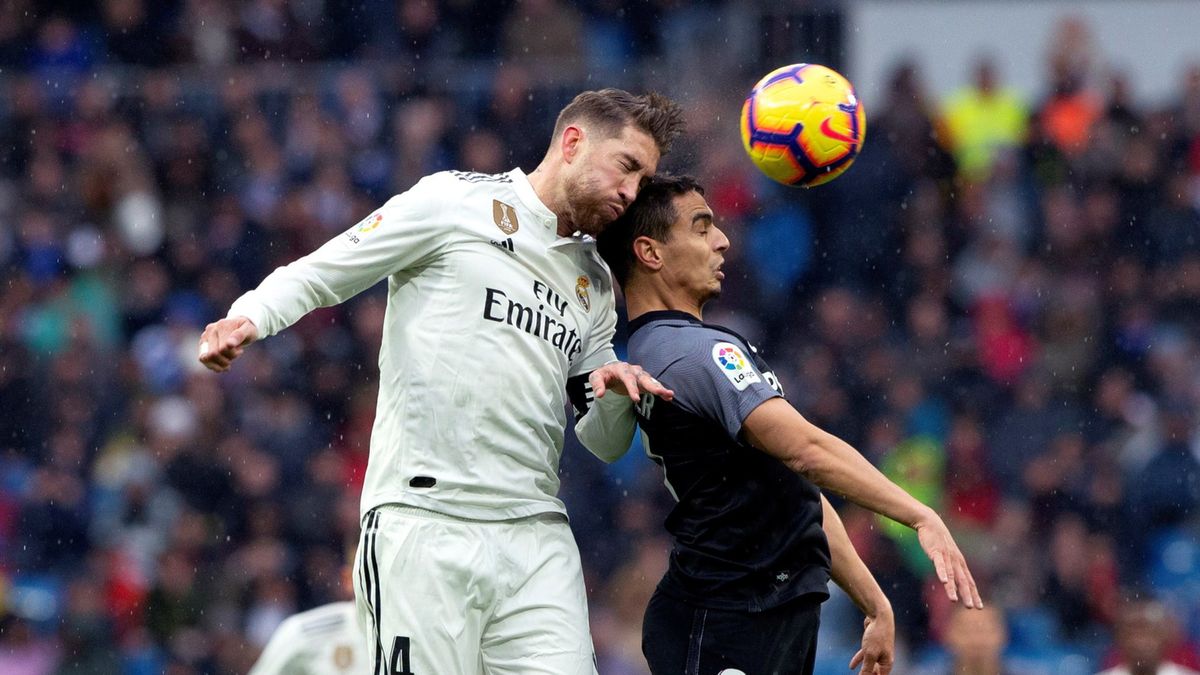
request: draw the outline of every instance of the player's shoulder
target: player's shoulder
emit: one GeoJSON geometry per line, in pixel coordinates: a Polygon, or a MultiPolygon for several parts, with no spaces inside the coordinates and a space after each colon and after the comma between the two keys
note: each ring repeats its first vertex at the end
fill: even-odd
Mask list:
{"type": "Polygon", "coordinates": [[[287,619],[280,625],[280,630],[287,630],[306,639],[334,634],[355,628],[355,607],[353,602],[342,601],[328,604],[295,614],[287,619]]]}
{"type": "Polygon", "coordinates": [[[514,177],[511,172],[492,174],[455,170],[447,170],[429,174],[421,178],[406,192],[411,193],[430,193],[430,196],[442,197],[477,191],[508,192],[513,190],[514,177]]]}
{"type": "Polygon", "coordinates": [[[497,186],[512,185],[514,181],[513,171],[507,172],[491,174],[471,171],[450,170],[433,174],[436,176],[445,176],[447,179],[470,185],[487,186],[497,186]]]}
{"type": "Polygon", "coordinates": [[[676,312],[662,313],[656,312],[637,321],[629,342],[630,359],[648,368],[654,363],[664,368],[669,364],[678,361],[706,357],[713,345],[731,340],[733,336],[676,312]]]}
{"type": "MultiPolygon", "coordinates": [[[[665,338],[676,341],[673,348],[678,349],[684,345],[709,344],[715,341],[740,341],[733,335],[716,327],[682,315],[680,312],[655,312],[644,321],[638,322],[633,337],[648,342],[662,344],[665,338]]],[[[673,345],[663,345],[669,347],[673,345]]]]}

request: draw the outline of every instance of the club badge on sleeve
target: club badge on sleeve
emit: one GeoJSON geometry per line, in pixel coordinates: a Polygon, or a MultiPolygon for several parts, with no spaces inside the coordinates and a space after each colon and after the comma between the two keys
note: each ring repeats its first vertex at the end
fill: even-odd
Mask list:
{"type": "Polygon", "coordinates": [[[713,360],[738,391],[744,391],[749,385],[760,381],[760,377],[738,347],[728,342],[721,342],[714,345],[712,352],[713,360]]]}

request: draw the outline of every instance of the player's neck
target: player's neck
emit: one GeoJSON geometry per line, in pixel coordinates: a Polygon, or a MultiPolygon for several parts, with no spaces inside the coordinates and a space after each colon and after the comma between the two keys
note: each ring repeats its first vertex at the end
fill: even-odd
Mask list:
{"type": "Polygon", "coordinates": [[[694,299],[686,297],[677,291],[648,284],[632,282],[626,289],[626,304],[628,319],[632,320],[643,314],[654,311],[662,311],[671,310],[684,312],[702,320],[702,304],[694,299]]]}
{"type": "Polygon", "coordinates": [[[571,236],[576,230],[562,188],[562,182],[558,178],[558,172],[548,156],[527,177],[535,193],[539,199],[557,218],[557,235],[562,236],[571,236]]]}

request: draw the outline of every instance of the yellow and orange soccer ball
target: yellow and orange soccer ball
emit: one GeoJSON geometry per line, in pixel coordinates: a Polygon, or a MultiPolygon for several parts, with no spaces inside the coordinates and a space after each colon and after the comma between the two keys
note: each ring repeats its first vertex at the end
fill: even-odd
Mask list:
{"type": "Polygon", "coordinates": [[[864,109],[849,81],[831,69],[817,64],[794,64],[771,71],[757,83],[743,105],[740,123],[743,145],[755,165],[770,178],[786,185],[809,187],[829,182],[847,170],[857,156],[865,138],[866,122],[864,109]]]}

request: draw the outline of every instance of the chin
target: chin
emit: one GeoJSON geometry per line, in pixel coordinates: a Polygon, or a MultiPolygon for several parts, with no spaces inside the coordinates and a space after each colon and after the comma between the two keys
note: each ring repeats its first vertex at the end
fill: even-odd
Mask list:
{"type": "Polygon", "coordinates": [[[613,221],[610,219],[596,217],[586,224],[581,224],[577,229],[583,233],[595,237],[602,233],[613,221]]]}

